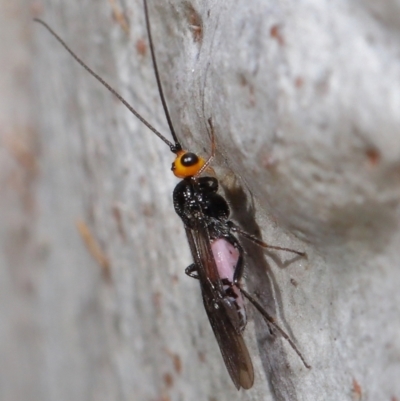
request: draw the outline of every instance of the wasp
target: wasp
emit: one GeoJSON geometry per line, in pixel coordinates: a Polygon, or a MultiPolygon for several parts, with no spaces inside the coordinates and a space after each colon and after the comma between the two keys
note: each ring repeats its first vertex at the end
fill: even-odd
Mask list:
{"type": "MultiPolygon", "coordinates": [[[[248,300],[262,316],[268,325],[274,327],[289,343],[307,368],[311,368],[293,342],[255,298],[242,288],[241,281],[245,265],[245,254],[242,246],[236,235],[240,235],[262,247],[293,252],[303,257],[304,253],[289,249],[268,245],[256,237],[244,231],[229,219],[230,209],[227,201],[218,191],[219,187],[218,180],[214,177],[200,176],[186,176],[175,188],[173,194],[173,200],[176,213],[180,216],[183,221],[194,263],[186,268],[185,273],[189,276],[199,280],[204,306],[227,369],[233,382],[238,390],[242,388],[247,389],[251,388],[254,382],[254,372],[250,356],[242,335],[246,326],[247,320],[244,298],[248,300]]],[[[213,129],[211,119],[208,120],[213,138],[213,129]]],[[[198,156],[191,154],[189,158],[195,160],[198,156]]],[[[198,162],[204,166],[203,162],[198,162]]]]}
{"type": "Polygon", "coordinates": [[[144,12],[151,56],[160,97],[173,141],[171,142],[138,113],[119,93],[82,61],[49,25],[39,19],[34,20],[46,28],[82,67],[114,95],[145,125],[167,145],[176,156],[171,169],[175,176],[181,179],[173,191],[173,202],[175,210],[183,223],[194,262],[184,271],[187,275],[199,281],[204,306],[229,374],[236,388],[250,389],[254,382],[254,369],[243,335],[247,321],[245,306],[245,298],[249,301],[263,317],[272,333],[273,329],[286,339],[306,367],[310,368],[295,344],[254,297],[242,288],[241,281],[245,265],[245,254],[239,238],[244,237],[262,247],[266,248],[291,252],[304,257],[303,252],[267,244],[255,236],[246,232],[229,219],[230,209],[227,201],[219,192],[219,184],[217,178],[206,175],[211,169],[210,165],[215,155],[215,137],[212,119],[208,119],[212,145],[211,154],[207,159],[183,149],[174,129],[161,83],[152,36],[147,1],[144,0],[144,12]]]}

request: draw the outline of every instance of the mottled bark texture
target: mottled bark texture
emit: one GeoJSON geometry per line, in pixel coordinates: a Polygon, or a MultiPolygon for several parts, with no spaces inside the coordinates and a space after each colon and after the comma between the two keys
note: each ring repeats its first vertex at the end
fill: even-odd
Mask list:
{"type": "Polygon", "coordinates": [[[177,181],[168,170],[173,157],[166,146],[134,118],[121,104],[81,68],[42,27],[32,22],[33,15],[45,19],[94,70],[112,84],[157,128],[169,135],[157,92],[148,47],[142,3],[134,0],[40,1],[0,1],[0,164],[0,397],[1,401],[166,400],[286,400],[291,401],[400,400],[400,243],[399,220],[400,181],[400,0],[366,1],[216,1],[148,0],[161,75],[175,127],[184,145],[206,156],[211,151],[206,121],[211,117],[215,125],[218,153],[214,164],[232,205],[234,218],[254,234],[259,230],[266,242],[306,251],[308,258],[294,258],[285,252],[265,252],[246,243],[247,258],[246,287],[259,298],[296,343],[313,369],[308,371],[285,341],[270,336],[268,327],[250,307],[246,338],[257,373],[254,388],[238,393],[230,381],[203,309],[197,281],[183,275],[191,260],[182,225],[172,208],[171,193],[177,181]]]}

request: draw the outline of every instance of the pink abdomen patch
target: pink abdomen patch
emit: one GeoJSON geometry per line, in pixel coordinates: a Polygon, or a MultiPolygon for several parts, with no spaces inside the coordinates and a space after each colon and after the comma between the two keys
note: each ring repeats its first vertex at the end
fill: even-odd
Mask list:
{"type": "Polygon", "coordinates": [[[247,321],[243,298],[239,288],[233,282],[234,274],[239,260],[240,254],[237,248],[224,238],[219,238],[211,242],[211,247],[220,279],[221,279],[225,293],[230,300],[232,302],[236,305],[237,311],[240,317],[240,326],[243,331],[247,321]]]}

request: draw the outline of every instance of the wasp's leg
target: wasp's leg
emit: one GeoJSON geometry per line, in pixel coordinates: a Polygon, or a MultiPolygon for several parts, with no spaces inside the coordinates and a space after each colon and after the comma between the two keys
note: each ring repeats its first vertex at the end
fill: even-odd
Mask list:
{"type": "Polygon", "coordinates": [[[264,248],[266,248],[284,251],[291,252],[296,254],[300,256],[306,256],[306,253],[288,248],[270,245],[264,242],[257,237],[244,231],[233,222],[228,220],[227,224],[232,232],[237,233],[242,236],[260,246],[264,248]]]}
{"type": "Polygon", "coordinates": [[[311,367],[305,360],[303,356],[297,347],[286,332],[282,329],[280,327],[276,322],[274,318],[270,315],[268,313],[255,298],[251,296],[248,292],[243,289],[239,287],[241,292],[251,303],[258,311],[261,314],[268,325],[272,325],[289,344],[292,348],[297,354],[300,358],[306,368],[311,369],[311,367]]]}
{"type": "Polygon", "coordinates": [[[195,178],[197,178],[205,171],[209,168],[209,166],[214,158],[215,157],[216,147],[214,131],[214,128],[212,123],[212,119],[211,116],[208,120],[211,132],[211,154],[199,171],[196,173],[195,178]]]}
{"type": "Polygon", "coordinates": [[[185,269],[185,274],[192,278],[197,279],[199,279],[198,273],[198,269],[196,264],[194,263],[190,265],[185,269]]]}
{"type": "Polygon", "coordinates": [[[233,277],[233,283],[234,285],[238,285],[243,275],[244,268],[245,266],[244,259],[243,254],[244,256],[244,251],[238,240],[232,235],[229,236],[229,241],[238,251],[239,255],[234,272],[233,277]]]}

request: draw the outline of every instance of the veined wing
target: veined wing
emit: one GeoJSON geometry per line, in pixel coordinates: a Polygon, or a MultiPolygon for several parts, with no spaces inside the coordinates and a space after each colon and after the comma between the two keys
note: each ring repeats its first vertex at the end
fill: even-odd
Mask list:
{"type": "Polygon", "coordinates": [[[186,228],[188,240],[197,269],[201,287],[204,306],[219,346],[224,361],[231,378],[237,389],[243,388],[248,389],[252,387],[254,380],[254,372],[253,367],[249,353],[240,331],[232,322],[238,319],[232,319],[233,316],[238,313],[234,306],[225,295],[215,262],[211,248],[211,244],[207,228],[199,222],[197,229],[186,228]]]}

